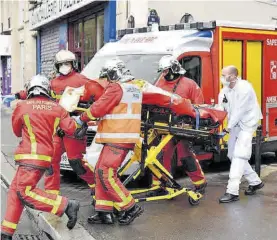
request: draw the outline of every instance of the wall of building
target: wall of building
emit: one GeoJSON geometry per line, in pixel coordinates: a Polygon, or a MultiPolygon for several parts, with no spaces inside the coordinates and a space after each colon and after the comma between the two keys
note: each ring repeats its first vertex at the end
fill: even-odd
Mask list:
{"type": "Polygon", "coordinates": [[[12,5],[10,1],[3,1],[1,0],[0,3],[0,22],[3,23],[3,30],[6,31],[8,30],[8,19],[11,18],[12,12],[12,5]]]}
{"type": "Polygon", "coordinates": [[[271,19],[274,17],[277,17],[277,4],[270,4],[259,1],[251,0],[245,1],[148,1],[148,7],[156,9],[160,17],[161,25],[165,25],[178,23],[181,19],[184,14],[187,13],[191,14],[194,18],[195,21],[226,20],[229,21],[240,21],[256,23],[263,24],[275,24],[276,20],[271,19]]]}
{"type": "Polygon", "coordinates": [[[232,1],[228,0],[216,1],[205,0],[207,1],[177,0],[168,1],[162,0],[142,0],[138,1],[134,0],[117,1],[117,29],[122,29],[127,28],[127,20],[130,15],[135,16],[135,27],[143,27],[147,25],[147,17],[150,9],[156,9],[160,17],[160,21],[161,25],[166,25],[179,23],[182,17],[186,12],[193,16],[195,21],[225,20],[230,21],[240,21],[263,24],[277,24],[277,0],[264,0],[258,1],[254,0],[240,1],[232,1]]]}
{"type": "Polygon", "coordinates": [[[138,0],[140,1],[132,0],[128,0],[122,1],[124,0],[118,0],[117,3],[117,29],[120,29],[127,28],[128,18],[132,15],[135,19],[135,27],[143,27],[147,25],[148,11],[150,10],[148,9],[149,1],[147,0],[138,0]]]}
{"type": "Polygon", "coordinates": [[[29,80],[36,72],[36,40],[34,36],[34,32],[29,31],[29,17],[28,13],[29,7],[29,1],[1,1],[1,23],[3,20],[4,31],[8,31],[8,19],[10,19],[11,41],[11,75],[12,79],[11,84],[11,91],[15,92],[22,89],[25,81],[29,80]]]}

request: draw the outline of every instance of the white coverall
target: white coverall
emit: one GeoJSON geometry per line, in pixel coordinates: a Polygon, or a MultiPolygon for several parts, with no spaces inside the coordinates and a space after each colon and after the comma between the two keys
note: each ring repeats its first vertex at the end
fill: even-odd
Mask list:
{"type": "Polygon", "coordinates": [[[224,110],[228,112],[228,128],[230,131],[230,137],[228,141],[228,157],[231,161],[231,165],[227,189],[227,193],[235,195],[239,195],[239,186],[243,175],[251,186],[260,184],[261,180],[248,162],[251,157],[252,151],[252,141],[253,135],[257,128],[259,120],[263,118],[259,104],[254,90],[251,84],[247,80],[238,79],[234,88],[225,87],[220,91],[218,105],[224,108],[224,110]],[[225,97],[225,104],[224,100],[225,97]]]}

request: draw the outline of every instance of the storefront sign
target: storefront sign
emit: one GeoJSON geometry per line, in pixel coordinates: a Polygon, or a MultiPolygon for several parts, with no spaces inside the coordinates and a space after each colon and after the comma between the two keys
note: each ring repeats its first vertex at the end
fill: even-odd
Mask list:
{"type": "Polygon", "coordinates": [[[61,17],[82,7],[83,7],[88,4],[95,1],[96,0],[45,0],[39,5],[37,7],[30,11],[30,30],[34,30],[44,25],[61,17]]]}

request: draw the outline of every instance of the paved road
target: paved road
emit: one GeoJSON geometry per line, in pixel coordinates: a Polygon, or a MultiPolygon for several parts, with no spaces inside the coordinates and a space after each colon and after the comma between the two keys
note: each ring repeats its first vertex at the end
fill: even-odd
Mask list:
{"type": "MultiPolygon", "coordinates": [[[[93,209],[90,205],[90,196],[85,184],[82,181],[74,180],[74,187],[72,187],[72,178],[62,178],[62,193],[76,199],[81,201],[80,223],[97,239],[113,240],[114,239],[133,239],[137,240],[141,239],[145,240],[168,239],[177,240],[181,239],[196,240],[257,240],[276,240],[277,232],[276,228],[277,216],[277,172],[270,175],[264,180],[266,184],[265,189],[255,196],[249,197],[244,196],[243,191],[247,186],[243,183],[240,202],[229,204],[218,204],[218,197],[224,193],[226,183],[228,179],[228,173],[207,174],[209,182],[206,196],[201,202],[199,206],[194,207],[190,206],[185,195],[180,196],[174,200],[169,200],[154,202],[141,203],[145,210],[144,214],[131,225],[127,227],[111,226],[91,225],[86,222],[87,217],[93,214],[93,209]]],[[[188,179],[178,179],[181,184],[189,185],[188,179]]]]}
{"type": "MultiPolygon", "coordinates": [[[[228,164],[222,164],[216,167],[206,169],[209,184],[207,189],[207,193],[199,206],[194,207],[190,206],[185,195],[180,196],[174,200],[169,201],[149,202],[141,203],[145,210],[144,214],[131,225],[126,227],[119,227],[117,224],[113,226],[91,225],[86,222],[87,217],[94,213],[91,204],[91,197],[88,189],[85,183],[73,175],[62,177],[61,190],[63,195],[67,196],[74,199],[78,199],[81,203],[80,218],[79,223],[85,227],[96,240],[123,240],[128,239],[141,240],[161,240],[165,239],[178,240],[270,240],[276,240],[277,232],[276,228],[277,218],[277,171],[273,172],[264,179],[266,185],[264,189],[257,195],[250,197],[244,196],[243,191],[247,186],[242,183],[242,190],[239,202],[228,204],[218,204],[217,198],[224,193],[226,184],[228,179],[228,164]]],[[[2,143],[7,154],[11,155],[13,147],[17,141],[11,136],[8,119],[2,116],[2,133],[2,143]]],[[[182,178],[178,180],[182,185],[188,186],[190,184],[187,178],[182,178]]],[[[273,162],[273,157],[266,162],[269,164],[273,162]]]]}

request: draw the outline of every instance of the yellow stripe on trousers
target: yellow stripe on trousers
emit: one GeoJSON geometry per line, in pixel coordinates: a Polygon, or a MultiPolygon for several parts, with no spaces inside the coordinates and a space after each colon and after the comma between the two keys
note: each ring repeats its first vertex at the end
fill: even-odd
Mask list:
{"type": "Polygon", "coordinates": [[[26,196],[27,196],[36,200],[40,202],[44,203],[48,205],[53,206],[51,213],[54,214],[56,214],[60,206],[62,201],[62,197],[58,195],[55,196],[57,196],[56,200],[50,199],[39,195],[31,191],[32,186],[27,186],[25,192],[26,196]]]}
{"type": "Polygon", "coordinates": [[[115,206],[123,207],[127,205],[132,201],[133,197],[132,198],[131,193],[127,198],[120,188],[116,183],[113,177],[113,169],[111,168],[109,168],[109,175],[108,180],[113,189],[118,195],[121,198],[122,202],[120,203],[114,203],[115,206]]]}

